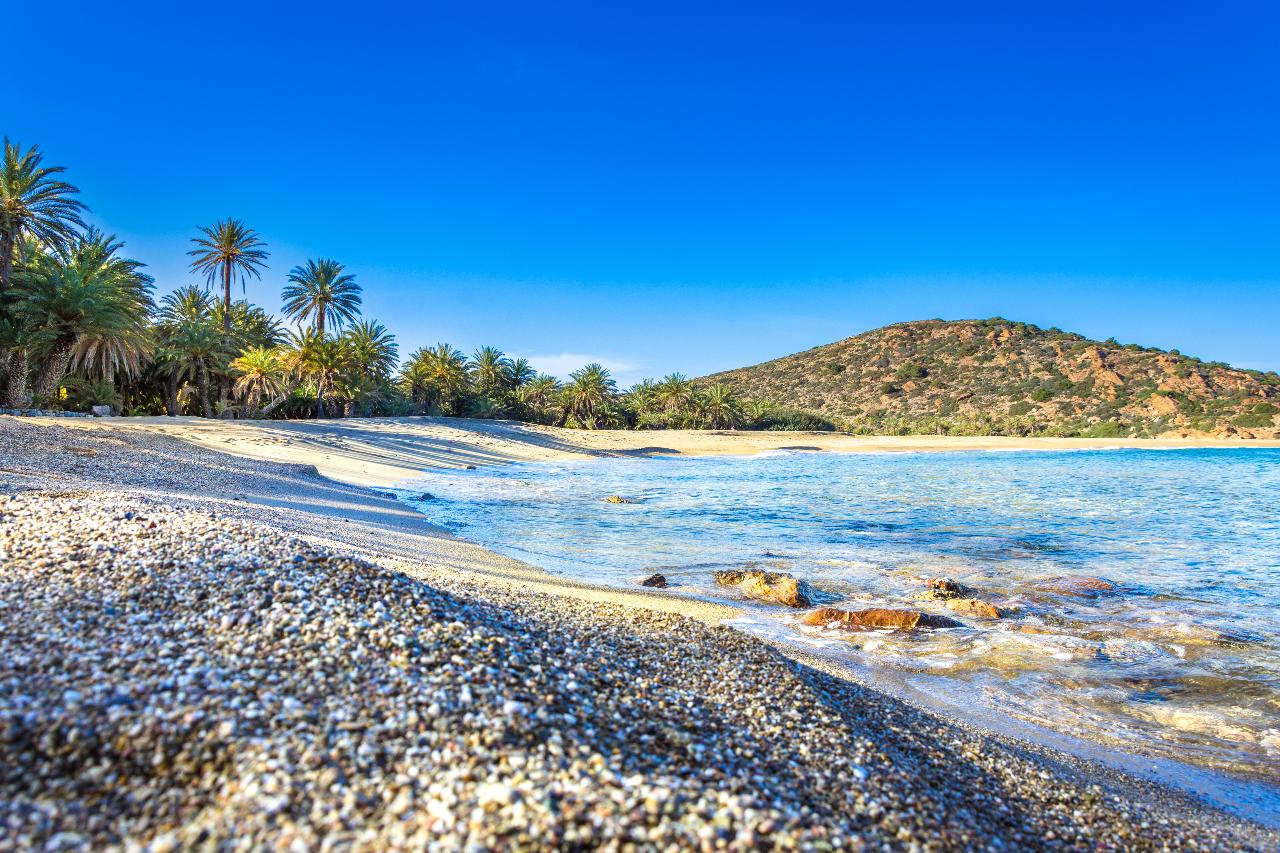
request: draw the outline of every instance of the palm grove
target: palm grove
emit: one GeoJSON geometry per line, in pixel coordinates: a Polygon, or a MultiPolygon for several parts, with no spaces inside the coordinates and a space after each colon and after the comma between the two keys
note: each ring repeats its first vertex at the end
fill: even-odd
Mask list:
{"type": "Polygon", "coordinates": [[[469,357],[446,343],[418,349],[401,362],[394,336],[380,322],[361,318],[361,288],[352,272],[335,260],[313,259],[289,271],[282,290],[283,321],[234,294],[268,269],[269,249],[254,230],[231,218],[198,229],[189,252],[191,271],[205,282],[183,286],[155,300],[155,283],[141,262],[125,256],[122,242],[83,221],[88,209],[78,198],[78,189],[61,178],[63,167],[46,166],[36,145],[26,149],[5,139],[0,184],[0,374],[4,408],[81,410],[103,404],[125,414],[199,415],[205,417],[324,417],[429,414],[512,418],[579,428],[770,428],[831,429],[831,424],[815,416],[737,397],[726,385],[702,386],[679,374],[642,382],[622,393],[606,368],[594,363],[571,374],[568,383],[535,371],[524,358],[510,358],[494,347],[483,347],[469,357]]]}

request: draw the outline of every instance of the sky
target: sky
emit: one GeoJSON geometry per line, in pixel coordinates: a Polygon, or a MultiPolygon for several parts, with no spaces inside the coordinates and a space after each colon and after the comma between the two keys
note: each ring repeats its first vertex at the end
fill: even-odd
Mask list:
{"type": "Polygon", "coordinates": [[[779,357],[896,321],[998,316],[1265,369],[1280,369],[1280,5],[1273,2],[1076,3],[473,3],[249,4],[42,3],[7,8],[0,132],[66,167],[97,223],[126,241],[128,254],[149,264],[160,294],[194,281],[185,255],[197,226],[234,216],[258,231],[271,249],[270,268],[246,287],[249,300],[275,310],[288,270],[312,257],[343,261],[364,288],[364,311],[394,330],[404,352],[443,340],[468,352],[490,343],[559,375],[593,359],[611,367],[623,384],[676,371],[695,376],[779,357]]]}

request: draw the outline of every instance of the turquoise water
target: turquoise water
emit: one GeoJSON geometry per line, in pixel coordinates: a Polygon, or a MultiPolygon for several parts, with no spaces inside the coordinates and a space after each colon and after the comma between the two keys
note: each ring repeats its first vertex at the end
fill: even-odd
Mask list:
{"type": "Polygon", "coordinates": [[[634,584],[637,578],[660,570],[680,593],[746,605],[741,627],[810,646],[941,698],[1125,749],[1280,780],[1280,449],[1221,450],[853,454],[781,452],[749,457],[615,459],[533,464],[425,476],[406,495],[428,490],[437,499],[417,504],[431,520],[483,545],[554,572],[603,583],[634,584]],[[879,631],[852,635],[804,627],[797,611],[743,601],[734,590],[714,586],[712,572],[725,567],[758,567],[806,578],[838,607],[907,606],[946,612],[942,604],[916,600],[929,576],[957,579],[1011,615],[994,623],[964,618],[967,627],[912,634],[879,631]],[[1116,591],[1090,599],[1046,590],[1047,580],[1066,575],[1098,576],[1116,583],[1116,591]],[[634,499],[633,505],[601,503],[611,493],[634,499]]]}

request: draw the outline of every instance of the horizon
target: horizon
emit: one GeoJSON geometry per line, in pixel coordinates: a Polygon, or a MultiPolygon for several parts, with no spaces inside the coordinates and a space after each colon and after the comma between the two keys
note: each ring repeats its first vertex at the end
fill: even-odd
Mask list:
{"type": "Polygon", "coordinates": [[[569,5],[552,10],[367,12],[354,20],[260,8],[243,29],[199,19],[207,39],[231,45],[215,56],[189,48],[195,11],[146,17],[146,5],[123,6],[106,21],[65,2],[60,28],[70,63],[40,63],[35,39],[12,48],[16,67],[41,67],[43,86],[13,86],[1,131],[24,146],[36,143],[93,210],[89,221],[118,236],[156,279],[156,296],[201,279],[187,271],[189,240],[200,226],[231,215],[260,232],[272,253],[261,281],[249,281],[246,297],[277,314],[287,271],[309,258],[336,258],[358,277],[369,316],[395,332],[402,354],[443,340],[469,353],[490,344],[559,376],[592,360],[612,369],[621,386],[673,372],[697,376],[772,360],[887,325],[921,319],[999,317],[1165,349],[1256,370],[1280,370],[1273,320],[1279,313],[1280,118],[1256,105],[1276,102],[1280,73],[1270,59],[1280,13],[1264,4],[1240,3],[1209,13],[1139,4],[1120,13],[1092,3],[1053,13],[1033,9],[984,15],[924,3],[910,10],[849,11],[835,5],[782,16],[654,7],[644,15],[569,5]],[[296,63],[289,49],[309,43],[344,45],[336,60],[296,63]],[[246,91],[254,94],[225,120],[207,104],[246,91]],[[96,86],[82,84],[92,58],[96,86]]]}

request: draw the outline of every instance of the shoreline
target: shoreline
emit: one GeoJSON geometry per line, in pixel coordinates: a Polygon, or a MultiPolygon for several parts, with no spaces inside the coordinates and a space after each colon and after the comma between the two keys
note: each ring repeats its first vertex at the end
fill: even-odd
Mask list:
{"type": "Polygon", "coordinates": [[[747,455],[780,450],[858,453],[1136,449],[1280,448],[1280,440],[1192,438],[1077,438],[922,436],[857,436],[840,433],[790,433],[761,431],[637,430],[575,430],[511,421],[432,417],[342,419],[290,421],[247,421],[157,417],[85,419],[32,418],[23,420],[81,430],[118,430],[173,437],[204,447],[264,461],[314,465],[321,475],[341,482],[375,488],[390,487],[432,468],[450,468],[589,457],[747,455]]]}
{"type": "MultiPolygon", "coordinates": [[[[521,594],[565,598],[588,606],[640,608],[652,614],[681,614],[713,627],[742,613],[731,607],[648,590],[628,590],[572,581],[499,555],[431,526],[427,518],[372,489],[387,485],[388,471],[429,457],[440,467],[520,461],[587,456],[635,455],[650,448],[568,447],[537,429],[534,436],[513,435],[504,423],[496,430],[478,429],[475,448],[463,447],[456,424],[427,423],[403,436],[383,436],[391,444],[380,448],[366,436],[342,434],[326,423],[313,425],[314,431],[338,434],[269,436],[270,441],[256,443],[252,430],[234,435],[204,429],[199,439],[172,435],[169,429],[138,429],[122,419],[77,423],[58,422],[69,441],[81,436],[91,445],[71,450],[79,464],[57,479],[82,480],[99,490],[121,484],[162,498],[166,495],[236,518],[262,522],[314,543],[371,557],[386,569],[404,571],[446,591],[506,596],[514,586],[521,594]],[[265,481],[257,491],[247,488],[201,490],[201,482],[156,484],[112,483],[129,477],[112,465],[94,464],[118,445],[131,451],[158,436],[159,460],[175,463],[172,440],[180,438],[200,448],[230,453],[240,461],[232,465],[196,462],[220,475],[234,466],[237,476],[251,471],[265,481]],[[293,493],[305,486],[309,493],[301,498],[293,493]],[[347,481],[324,472],[343,472],[347,481]]],[[[1155,805],[1166,785],[1113,771],[1101,765],[980,728],[972,736],[1000,743],[1003,750],[1044,753],[1039,759],[1076,778],[1109,778],[1109,785],[1155,786],[1141,798],[1155,805]]],[[[777,650],[777,645],[734,629],[712,628],[732,631],[754,644],[777,650]]],[[[968,729],[975,724],[943,714],[944,724],[968,729]]],[[[772,444],[795,444],[796,435],[768,435],[772,444]]],[[[1202,799],[1175,788],[1176,796],[1209,809],[1202,799]]],[[[802,655],[788,654],[789,658],[813,667],[802,655]]],[[[848,679],[850,672],[841,666],[835,676],[848,679]]],[[[6,464],[7,480],[20,472],[6,464]]],[[[854,678],[861,690],[876,690],[854,678]]],[[[877,692],[887,702],[899,701],[877,692]]]]}

